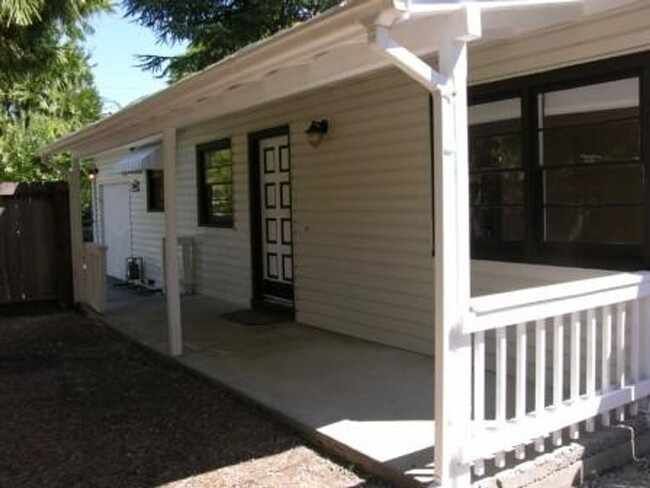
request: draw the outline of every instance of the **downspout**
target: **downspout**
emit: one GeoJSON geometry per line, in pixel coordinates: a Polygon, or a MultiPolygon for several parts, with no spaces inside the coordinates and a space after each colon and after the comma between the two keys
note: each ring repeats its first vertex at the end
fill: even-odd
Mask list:
{"type": "Polygon", "coordinates": [[[462,324],[469,313],[470,296],[469,201],[468,139],[467,134],[467,43],[481,37],[481,10],[478,4],[458,4],[451,10],[440,11],[440,5],[396,0],[392,8],[380,14],[368,29],[369,44],[396,67],[427,89],[434,97],[434,124],[432,137],[434,142],[435,277],[434,349],[435,353],[435,436],[434,453],[435,479],[441,487],[469,488],[471,481],[470,466],[463,462],[463,450],[469,439],[471,418],[471,358],[472,350],[471,335],[464,333],[462,324]],[[416,15],[435,15],[444,16],[444,27],[438,32],[432,32],[439,57],[439,69],[435,69],[392,37],[392,27],[416,15]]]}

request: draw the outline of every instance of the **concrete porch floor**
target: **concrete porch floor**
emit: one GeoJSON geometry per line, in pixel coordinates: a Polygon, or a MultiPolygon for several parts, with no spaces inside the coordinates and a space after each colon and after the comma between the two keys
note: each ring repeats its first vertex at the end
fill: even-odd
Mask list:
{"type": "MultiPolygon", "coordinates": [[[[399,479],[404,476],[422,482],[429,482],[432,477],[434,423],[433,416],[433,358],[289,322],[263,326],[244,326],[225,319],[222,315],[242,307],[199,296],[182,298],[184,353],[178,361],[270,408],[303,428],[319,434],[323,442],[333,441],[339,453],[383,465],[399,479]]],[[[158,295],[143,295],[109,286],[109,308],[105,318],[109,325],[151,348],[168,354],[164,296],[158,295]]]]}

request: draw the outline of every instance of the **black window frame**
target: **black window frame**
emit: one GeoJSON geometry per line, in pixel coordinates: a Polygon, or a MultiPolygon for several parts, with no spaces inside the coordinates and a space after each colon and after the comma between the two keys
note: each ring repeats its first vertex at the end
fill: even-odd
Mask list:
{"type": "Polygon", "coordinates": [[[234,228],[234,182],[231,138],[223,138],[196,146],[197,196],[198,226],[203,227],[230,228],[234,228]],[[212,216],[210,212],[207,191],[207,185],[205,181],[205,155],[211,152],[225,150],[231,150],[230,165],[230,182],[221,184],[228,184],[231,186],[230,199],[230,204],[231,212],[229,216],[219,217],[212,216]]]}
{"type": "Polygon", "coordinates": [[[472,257],[479,259],[571,266],[595,267],[620,270],[650,268],[650,61],[650,52],[646,52],[582,64],[545,72],[470,87],[468,95],[469,106],[511,98],[521,97],[523,138],[524,194],[525,229],[523,246],[501,245],[486,246],[472,240],[472,257]],[[642,246],[626,245],[571,243],[555,244],[544,242],[542,233],[543,213],[543,188],[539,163],[538,116],[538,94],[635,77],[639,80],[640,157],[644,175],[643,205],[644,217],[643,242],[642,246]]]}
{"type": "Polygon", "coordinates": [[[165,208],[164,187],[164,174],[162,169],[148,169],[146,172],[147,196],[147,212],[154,213],[163,213],[165,208]],[[157,206],[154,202],[157,200],[153,195],[153,191],[160,191],[162,195],[162,207],[157,206]],[[160,173],[161,186],[157,187],[153,182],[153,177],[154,173],[160,173]]]}

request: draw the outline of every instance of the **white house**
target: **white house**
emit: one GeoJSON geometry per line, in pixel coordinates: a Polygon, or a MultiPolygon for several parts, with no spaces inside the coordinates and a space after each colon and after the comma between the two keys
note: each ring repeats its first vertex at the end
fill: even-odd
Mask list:
{"type": "MultiPolygon", "coordinates": [[[[166,290],[172,354],[182,353],[178,238],[193,242],[192,286],[197,293],[249,306],[269,303],[291,308],[300,323],[436,356],[436,472],[442,483],[467,487],[471,467],[481,472],[485,458],[502,465],[504,453],[581,422],[616,409],[619,418],[627,404],[635,414],[638,400],[650,394],[650,339],[644,318],[650,285],[644,271],[650,263],[650,4],[642,0],[355,0],[254,45],[150,97],[50,145],[43,156],[70,150],[76,158],[69,185],[75,194],[80,159],[91,158],[98,171],[95,183],[96,239],[107,246],[107,273],[123,279],[128,256],[143,257],[144,283],[166,290]],[[484,401],[486,360],[496,372],[494,419],[486,420],[484,401]],[[526,406],[527,364],[534,364],[535,408],[526,406]],[[509,359],[516,361],[517,390],[505,392],[509,359]],[[506,412],[507,396],[516,396],[516,413],[506,412]]],[[[73,220],[77,300],[84,300],[83,255],[78,214],[73,220]]]]}

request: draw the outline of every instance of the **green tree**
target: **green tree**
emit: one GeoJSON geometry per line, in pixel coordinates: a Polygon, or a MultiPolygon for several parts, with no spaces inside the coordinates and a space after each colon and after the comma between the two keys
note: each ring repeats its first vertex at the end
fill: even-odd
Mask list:
{"type": "Polygon", "coordinates": [[[189,41],[189,48],[185,54],[172,57],[146,55],[140,56],[143,68],[158,73],[162,76],[169,76],[171,81],[175,81],[189,74],[200,70],[249,44],[269,36],[278,31],[308,19],[318,13],[339,4],[341,0],[195,0],[191,2],[182,2],[175,0],[123,0],[127,16],[135,17],[140,24],[153,30],[157,35],[160,42],[171,43],[182,41],[189,41]]]}
{"type": "Polygon", "coordinates": [[[41,181],[61,178],[59,169],[68,163],[67,156],[58,156],[49,167],[41,165],[38,154],[41,148],[53,140],[98,118],[101,110],[100,98],[95,88],[87,56],[78,44],[89,30],[88,17],[92,14],[109,8],[108,0],[3,0],[0,4],[0,181],[41,181]]]}

